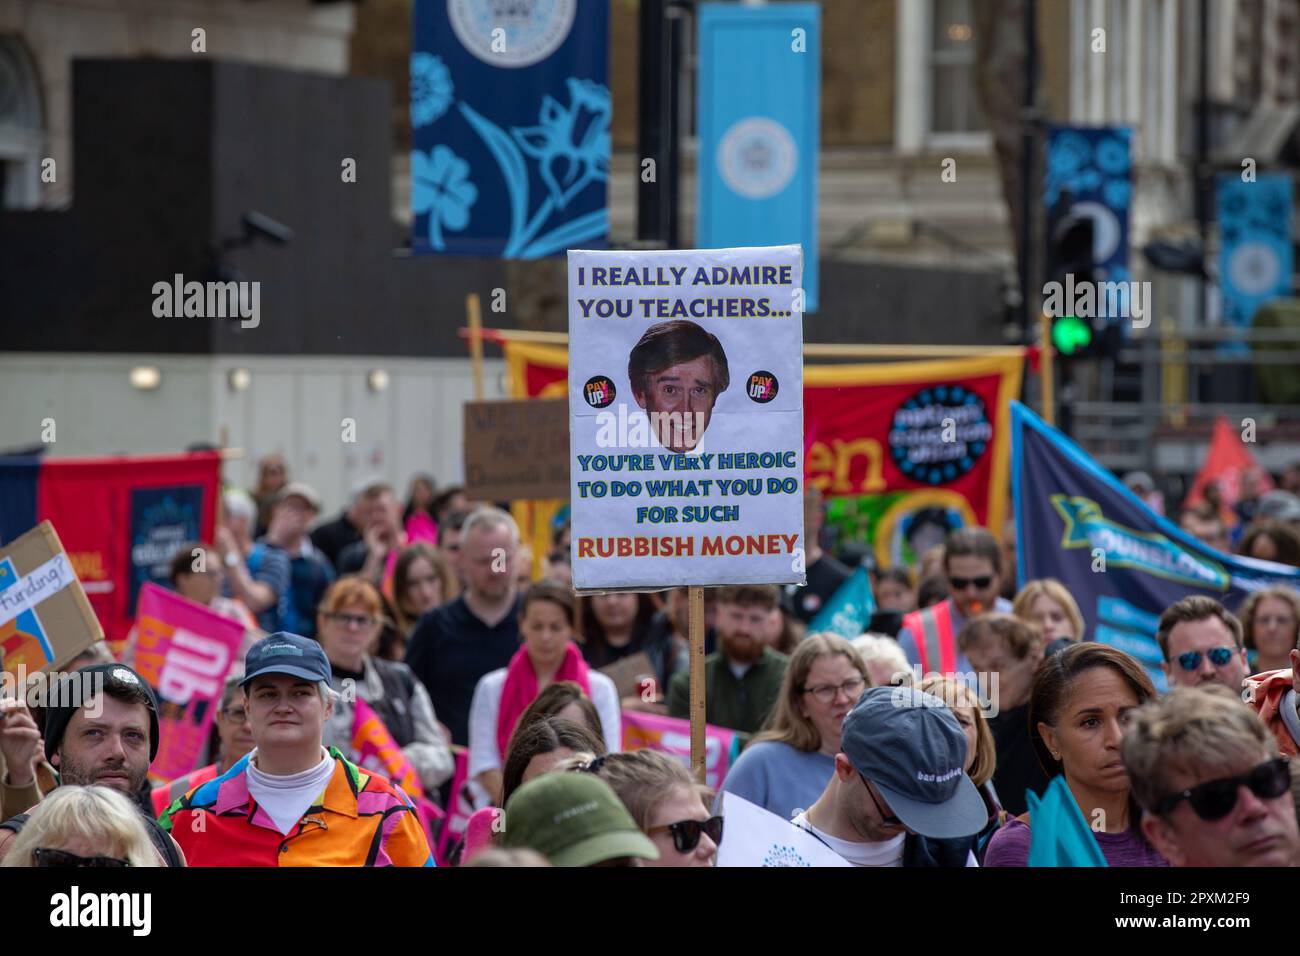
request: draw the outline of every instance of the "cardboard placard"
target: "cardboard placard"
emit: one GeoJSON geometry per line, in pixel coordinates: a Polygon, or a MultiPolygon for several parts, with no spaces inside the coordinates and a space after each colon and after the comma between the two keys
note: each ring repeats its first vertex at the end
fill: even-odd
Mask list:
{"type": "Polygon", "coordinates": [[[569,493],[569,424],[566,400],[558,398],[468,402],[464,406],[464,453],[467,490],[472,497],[496,501],[565,498],[569,493]]]}
{"type": "Polygon", "coordinates": [[[4,670],[17,678],[60,668],[103,637],[103,631],[52,523],[46,520],[0,549],[0,647],[4,670]]]}
{"type": "Polygon", "coordinates": [[[642,697],[645,690],[653,690],[657,699],[667,689],[657,687],[656,670],[649,657],[643,652],[637,652],[600,668],[600,672],[614,680],[620,699],[628,697],[642,697]]]}

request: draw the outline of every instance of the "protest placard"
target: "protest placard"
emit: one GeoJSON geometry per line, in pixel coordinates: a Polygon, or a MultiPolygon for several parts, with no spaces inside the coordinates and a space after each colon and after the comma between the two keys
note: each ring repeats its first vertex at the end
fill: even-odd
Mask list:
{"type": "Polygon", "coordinates": [[[798,245],[731,249],[615,252],[571,250],[569,256],[571,475],[573,578],[577,590],[644,589],[682,585],[803,582],[802,258],[798,245]]]}
{"type": "Polygon", "coordinates": [[[135,670],[155,688],[159,701],[159,749],[150,769],[150,777],[159,782],[172,780],[194,770],[210,732],[226,679],[237,662],[238,652],[244,637],[244,625],[147,581],[139,594],[135,670]]]}
{"type": "Polygon", "coordinates": [[[810,832],[732,793],[723,793],[722,810],[725,821],[724,839],[719,848],[716,865],[720,867],[846,867],[851,865],[810,832]]]}
{"type": "MultiPolygon", "coordinates": [[[[647,749],[658,751],[682,761],[684,765],[690,767],[692,746],[690,721],[663,715],[627,710],[622,713],[622,746],[624,751],[647,749]]],[[[703,782],[714,790],[719,789],[730,767],[739,756],[740,738],[736,732],[727,728],[705,725],[705,774],[703,782]]]]}
{"type": "Polygon", "coordinates": [[[51,522],[44,521],[0,550],[0,659],[6,672],[19,684],[26,685],[26,676],[62,667],[87,648],[103,638],[103,632],[51,522]]]}
{"type": "Polygon", "coordinates": [[[635,697],[651,700],[657,699],[665,690],[657,687],[656,670],[648,655],[643,652],[637,652],[601,667],[600,671],[613,680],[620,698],[635,697]]]}
{"type": "Polygon", "coordinates": [[[565,400],[556,398],[498,401],[466,402],[464,414],[464,454],[467,491],[477,499],[501,501],[564,498],[569,494],[569,425],[565,400]]]}

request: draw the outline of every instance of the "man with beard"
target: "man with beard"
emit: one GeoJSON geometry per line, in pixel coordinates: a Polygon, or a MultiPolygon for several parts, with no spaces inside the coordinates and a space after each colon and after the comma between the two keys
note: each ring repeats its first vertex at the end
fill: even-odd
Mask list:
{"type": "MultiPolygon", "coordinates": [[[[63,676],[51,690],[44,731],[46,758],[59,770],[59,785],[103,785],[117,790],[135,802],[155,847],[166,866],[185,866],[185,859],[179,847],[149,814],[148,791],[145,787],[148,769],[158,750],[159,730],[157,699],[148,684],[131,668],[115,663],[90,666],[63,676]]],[[[0,825],[0,859],[25,823],[26,814],[19,814],[0,825]]]]}
{"type": "Polygon", "coordinates": [[[877,687],[866,690],[843,721],[834,771],[824,791],[811,808],[795,817],[792,824],[806,831],[852,865],[863,867],[976,867],[973,837],[988,823],[988,809],[963,767],[968,746],[961,724],[941,699],[909,687],[877,687]]]}
{"type": "MultiPolygon", "coordinates": [[[[772,585],[738,585],[719,589],[715,625],[719,649],[705,658],[706,722],[751,735],[761,727],[778,698],[788,661],[787,657],[771,649],[766,638],[769,615],[778,606],[779,591],[772,585]]],[[[689,672],[680,672],[670,680],[667,710],[672,717],[688,718],[690,705],[689,672]]]]}

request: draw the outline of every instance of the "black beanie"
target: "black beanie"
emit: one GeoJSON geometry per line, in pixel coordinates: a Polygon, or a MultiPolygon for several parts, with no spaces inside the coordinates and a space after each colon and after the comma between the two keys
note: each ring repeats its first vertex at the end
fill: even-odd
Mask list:
{"type": "Polygon", "coordinates": [[[49,760],[56,752],[74,712],[82,707],[87,699],[110,687],[138,687],[143,690],[150,716],[150,762],[156,757],[159,745],[158,703],[153,690],[147,682],[129,667],[115,662],[88,666],[63,676],[49,688],[44,728],[45,754],[49,760]]]}

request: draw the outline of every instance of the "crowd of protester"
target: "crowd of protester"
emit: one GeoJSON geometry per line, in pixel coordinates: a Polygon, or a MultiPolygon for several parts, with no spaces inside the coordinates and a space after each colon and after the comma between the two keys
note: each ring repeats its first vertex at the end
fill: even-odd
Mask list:
{"type": "MultiPolygon", "coordinates": [[[[536,563],[509,512],[417,474],[404,499],[383,479],[360,482],[339,515],[324,515],[319,494],[291,477],[282,457],[265,458],[253,490],[226,489],[215,539],[178,548],[169,575],[175,592],[245,627],[237,667],[225,684],[201,767],[172,782],[147,778],[159,744],[159,699],[133,667],[134,633],[115,657],[100,644],[66,667],[69,698],[42,710],[0,700],[0,866],[433,865],[452,802],[468,804],[468,821],[446,858],[466,866],[714,866],[723,843],[727,794],[761,807],[856,866],[1028,866],[1033,838],[1032,804],[1060,779],[1109,866],[1299,865],[1300,593],[1281,586],[1253,592],[1235,613],[1209,597],[1190,595],[1163,610],[1156,635],[1169,692],[1159,694],[1146,665],[1090,636],[1075,598],[1056,580],[1015,581],[1015,529],[961,528],[918,549],[915,567],[880,567],[850,541],[828,552],[823,503],[814,488],[806,495],[806,586],[738,585],[706,591],[706,723],[735,732],[741,751],[714,792],[700,785],[677,758],[648,748],[623,752],[623,720],[629,712],[690,717],[686,591],[575,596],[569,568],[570,526],[562,520],[536,563]],[[810,628],[860,562],[867,565],[876,607],[869,629],[851,639],[810,628]],[[385,765],[359,748],[355,727],[372,714],[394,743],[385,765]],[[98,678],[94,699],[85,695],[71,672],[98,678]]],[[[1300,567],[1300,470],[1272,492],[1253,474],[1230,509],[1213,483],[1175,519],[1183,531],[1216,548],[1300,567]]],[[[1130,490],[1159,505],[1149,476],[1128,475],[1130,490]]]]}

